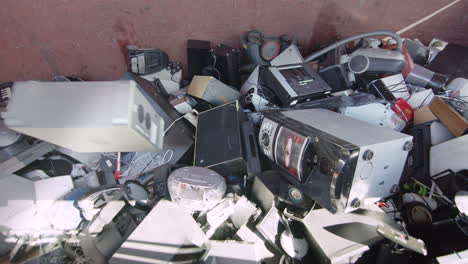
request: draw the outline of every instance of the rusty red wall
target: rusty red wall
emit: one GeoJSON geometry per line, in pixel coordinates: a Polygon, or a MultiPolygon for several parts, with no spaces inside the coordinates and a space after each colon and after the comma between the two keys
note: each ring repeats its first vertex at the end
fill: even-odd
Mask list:
{"type": "MultiPolygon", "coordinates": [[[[288,33],[296,36],[307,52],[318,45],[332,41],[334,38],[372,30],[398,30],[414,22],[453,1],[451,0],[414,0],[410,1],[396,0],[391,1],[377,0],[199,0],[130,0],[38,0],[32,1],[2,0],[0,12],[0,81],[34,79],[46,79],[58,74],[75,75],[88,80],[108,80],[117,79],[126,69],[123,46],[128,43],[135,44],[140,46],[161,48],[169,54],[171,60],[185,61],[185,41],[190,38],[210,40],[214,43],[224,43],[238,47],[240,33],[256,28],[270,34],[288,33]]],[[[468,2],[461,1],[449,9],[406,33],[404,36],[420,38],[424,42],[430,41],[435,36],[449,41],[468,45],[467,29],[468,23],[468,2]]]]}

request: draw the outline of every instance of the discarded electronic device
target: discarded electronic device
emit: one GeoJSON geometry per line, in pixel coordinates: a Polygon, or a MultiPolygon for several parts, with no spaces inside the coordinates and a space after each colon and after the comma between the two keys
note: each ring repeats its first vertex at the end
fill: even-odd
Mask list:
{"type": "Polygon", "coordinates": [[[353,93],[355,94],[345,95],[345,94],[318,99],[300,104],[290,108],[293,109],[306,109],[321,108],[336,111],[340,108],[343,108],[349,106],[360,106],[369,104],[380,100],[376,99],[374,95],[367,93],[353,93]]]}
{"type": "Polygon", "coordinates": [[[340,64],[334,64],[336,65],[331,65],[322,69],[319,70],[319,74],[324,80],[332,89],[332,93],[337,92],[343,91],[349,89],[349,81],[348,74],[344,66],[340,64]]]}
{"type": "Polygon", "coordinates": [[[383,127],[391,128],[392,130],[399,131],[403,130],[406,127],[407,123],[402,119],[391,109],[391,105],[389,104],[386,105],[382,103],[369,103],[369,104],[358,106],[349,106],[340,108],[339,111],[346,116],[350,117],[354,119],[359,120],[375,125],[383,127]]]}
{"type": "Polygon", "coordinates": [[[269,211],[274,203],[278,201],[290,206],[295,207],[296,212],[303,211],[301,212],[306,212],[312,208],[315,202],[313,201],[298,188],[287,180],[283,175],[283,172],[279,170],[268,170],[270,171],[265,171],[260,175],[255,178],[252,187],[252,199],[254,199],[264,211],[269,211]]]}
{"type": "Polygon", "coordinates": [[[239,70],[240,62],[239,51],[229,46],[222,44],[218,44],[217,46],[210,50],[210,54],[208,58],[208,65],[203,68],[202,73],[204,75],[209,75],[214,77],[229,86],[235,87],[239,90],[241,82],[240,79],[240,74],[239,70]]]}
{"type": "Polygon", "coordinates": [[[199,211],[205,211],[211,209],[219,203],[223,197],[226,191],[226,183],[223,177],[214,171],[206,168],[198,167],[185,167],[178,169],[171,173],[168,179],[168,187],[171,200],[192,212],[199,211]]]}
{"type": "MultiPolygon", "coordinates": [[[[295,43],[295,41],[290,39],[288,35],[282,35],[278,37],[274,36],[266,36],[261,32],[257,30],[248,31],[245,38],[241,40],[241,46],[245,49],[251,64],[258,65],[269,65],[270,61],[273,66],[273,60],[291,44],[295,43]]],[[[285,63],[281,65],[288,64],[293,64],[291,63],[285,63]]]]}
{"type": "Polygon", "coordinates": [[[94,218],[78,236],[80,245],[85,256],[91,259],[97,263],[105,263],[119,248],[136,228],[138,224],[133,216],[131,215],[126,207],[125,202],[113,200],[109,202],[99,211],[98,216],[94,218]]]}
{"type": "Polygon", "coordinates": [[[14,91],[5,118],[5,124],[13,130],[80,152],[158,151],[163,148],[164,128],[165,124],[164,120],[157,111],[157,107],[151,96],[139,85],[133,81],[85,82],[45,82],[28,81],[14,83],[14,91]]]}
{"type": "Polygon", "coordinates": [[[421,42],[414,40],[409,39],[405,39],[404,43],[407,49],[409,54],[414,62],[415,63],[420,65],[424,65],[436,56],[439,51],[439,50],[432,48],[424,46],[421,42]]]}
{"type": "Polygon", "coordinates": [[[319,258],[321,263],[339,264],[354,263],[367,251],[372,247],[378,244],[383,238],[377,231],[378,226],[386,223],[391,224],[391,220],[383,213],[378,213],[367,210],[360,210],[346,214],[331,214],[324,209],[317,209],[310,212],[302,221],[305,227],[306,237],[308,238],[311,249],[319,258]]]}
{"type": "Polygon", "coordinates": [[[11,82],[7,82],[3,83],[0,83],[0,108],[3,108],[7,106],[10,99],[11,98],[12,88],[13,83],[11,82]]]}
{"type": "Polygon", "coordinates": [[[112,256],[108,263],[114,264],[121,263],[141,263],[142,259],[154,262],[167,263],[176,259],[183,263],[193,263],[201,258],[205,252],[202,247],[208,239],[191,215],[183,208],[172,202],[164,200],[161,200],[150,212],[121,246],[112,256]]]}
{"type": "Polygon", "coordinates": [[[194,143],[194,130],[191,122],[182,117],[170,103],[164,95],[156,88],[154,84],[145,79],[130,73],[126,73],[121,79],[133,80],[149,95],[152,100],[152,105],[157,113],[164,121],[164,138],[163,151],[173,151],[173,155],[169,163],[174,164],[184,159],[190,159],[194,143]]]}
{"type": "Polygon", "coordinates": [[[292,44],[284,50],[269,63],[273,66],[276,66],[294,64],[303,63],[304,59],[300,52],[298,47],[296,45],[292,44]]]}
{"type": "Polygon", "coordinates": [[[268,65],[270,61],[274,59],[280,53],[281,49],[280,42],[279,38],[271,36],[265,36],[262,32],[255,30],[247,32],[245,39],[241,39],[241,46],[245,49],[250,62],[251,63],[257,65],[268,65]]]}
{"type": "Polygon", "coordinates": [[[131,72],[140,75],[145,75],[155,73],[167,67],[169,62],[168,55],[163,51],[159,49],[142,48],[132,45],[128,45],[127,48],[128,52],[129,64],[129,68],[131,72]]]}
{"type": "Polygon", "coordinates": [[[245,175],[252,177],[261,173],[257,141],[252,123],[246,120],[245,115],[238,101],[216,107],[199,114],[197,129],[194,159],[194,165],[209,168],[219,173],[225,177],[236,177],[238,181],[245,175]]]}
{"type": "Polygon", "coordinates": [[[308,196],[333,213],[341,211],[349,212],[358,208],[369,198],[387,197],[398,190],[398,185],[408,152],[412,147],[412,137],[407,135],[352,119],[334,112],[322,109],[309,109],[280,112],[276,111],[266,112],[259,133],[259,140],[260,148],[264,154],[286,172],[290,181],[295,184],[308,196]]]}
{"type": "Polygon", "coordinates": [[[147,211],[150,207],[149,205],[150,201],[150,196],[149,192],[145,186],[138,181],[134,180],[126,180],[122,187],[122,192],[126,202],[131,206],[139,209],[143,211],[147,211]]]}
{"type": "Polygon", "coordinates": [[[202,75],[202,70],[205,66],[209,57],[210,53],[210,41],[188,39],[187,44],[187,55],[188,75],[188,79],[190,82],[195,75],[202,75]]]}
{"type": "Polygon", "coordinates": [[[444,89],[449,80],[448,76],[442,74],[436,73],[423,67],[418,65],[414,65],[414,67],[408,75],[406,76],[405,81],[411,84],[431,89],[435,92],[444,92],[444,89]]]}
{"type": "Polygon", "coordinates": [[[322,97],[327,94],[331,93],[332,88],[307,64],[295,64],[297,65],[274,66],[260,69],[260,79],[261,83],[273,92],[282,106],[290,106],[305,102],[322,97]]]}
{"type": "Polygon", "coordinates": [[[369,73],[372,74],[393,74],[400,73],[405,64],[405,60],[404,55],[400,52],[377,48],[362,48],[364,49],[359,49],[350,54],[349,57],[342,56],[343,59],[347,59],[347,64],[348,68],[352,73],[357,74],[369,73]]]}

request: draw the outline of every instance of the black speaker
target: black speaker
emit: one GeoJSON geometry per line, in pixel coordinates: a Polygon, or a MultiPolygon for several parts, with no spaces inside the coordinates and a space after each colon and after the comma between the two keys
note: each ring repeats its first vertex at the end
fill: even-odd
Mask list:
{"type": "Polygon", "coordinates": [[[230,86],[235,87],[239,89],[241,84],[239,66],[240,68],[240,64],[239,51],[229,46],[223,44],[218,45],[212,49],[211,63],[214,72],[215,72],[213,76],[217,78],[222,82],[230,86]]]}
{"type": "Polygon", "coordinates": [[[188,80],[191,81],[194,75],[202,75],[202,69],[207,65],[210,55],[210,42],[201,40],[194,40],[190,39],[187,43],[187,53],[188,75],[188,80]]]}
{"type": "Polygon", "coordinates": [[[335,65],[331,65],[324,68],[319,71],[319,74],[324,80],[331,88],[333,93],[336,92],[347,90],[349,88],[348,81],[347,73],[343,66],[344,65],[336,64],[335,65]]]}
{"type": "Polygon", "coordinates": [[[199,113],[196,137],[194,161],[194,165],[209,168],[228,178],[232,182],[241,179],[245,175],[251,177],[258,176],[262,171],[260,166],[258,145],[252,124],[247,121],[244,113],[238,101],[236,101],[199,113]]]}

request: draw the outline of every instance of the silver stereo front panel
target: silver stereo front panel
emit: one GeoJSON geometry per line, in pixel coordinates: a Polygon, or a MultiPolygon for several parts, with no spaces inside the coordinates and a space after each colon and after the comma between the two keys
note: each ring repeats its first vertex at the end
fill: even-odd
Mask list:
{"type": "Polygon", "coordinates": [[[369,203],[391,195],[397,191],[399,182],[407,156],[412,144],[411,136],[353,119],[334,112],[322,109],[309,109],[280,112],[276,111],[266,113],[260,129],[259,140],[260,149],[266,156],[289,173],[311,198],[321,201],[321,205],[331,211],[342,211],[349,212],[369,203]],[[288,137],[294,139],[294,144],[299,145],[289,148],[287,152],[281,151],[281,146],[289,145],[280,142],[281,131],[286,129],[293,131],[288,137]],[[346,189],[337,189],[342,173],[346,174],[345,179],[346,189]],[[287,156],[290,164],[286,164],[278,155],[287,156]],[[340,193],[339,200],[336,193],[340,193]],[[301,145],[301,151],[297,150],[301,145]],[[296,168],[293,172],[290,168],[296,168]]]}

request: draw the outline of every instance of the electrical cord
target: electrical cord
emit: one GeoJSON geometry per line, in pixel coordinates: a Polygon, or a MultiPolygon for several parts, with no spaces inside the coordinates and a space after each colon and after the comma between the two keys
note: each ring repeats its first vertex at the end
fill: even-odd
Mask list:
{"type": "Polygon", "coordinates": [[[176,119],[165,129],[163,134],[165,135],[174,124],[181,119],[185,117],[185,115],[182,116],[176,119]]]}
{"type": "Polygon", "coordinates": [[[170,78],[170,80],[178,84],[181,82],[179,82],[174,80],[173,78],[176,73],[173,73],[170,78]]]}
{"type": "Polygon", "coordinates": [[[372,31],[374,32],[370,32],[358,34],[341,40],[323,49],[313,53],[305,58],[305,62],[309,62],[314,60],[323,55],[331,51],[352,41],[369,37],[376,36],[389,36],[396,40],[397,44],[397,50],[401,52],[403,47],[403,42],[400,36],[397,34],[393,32],[387,31],[372,31]]]}
{"type": "MultiPolygon", "coordinates": [[[[412,96],[412,94],[409,88],[408,89],[408,84],[403,80],[399,82],[398,83],[387,86],[386,87],[392,94],[395,93],[409,92],[409,96],[406,98],[402,98],[405,100],[409,100],[412,96]],[[401,87],[397,89],[392,89],[401,85],[405,85],[405,87],[401,87]]],[[[371,82],[367,85],[367,89],[369,92],[369,86],[371,85],[375,87],[376,89],[377,92],[383,97],[380,93],[376,86],[375,86],[375,82],[381,80],[379,79],[378,79],[371,82]]]]}
{"type": "Polygon", "coordinates": [[[179,84],[180,82],[177,81],[173,79],[173,78],[177,72],[179,72],[182,68],[182,64],[179,62],[169,62],[167,69],[170,70],[171,75],[170,80],[174,82],[179,84]]]}
{"type": "Polygon", "coordinates": [[[432,93],[428,93],[428,94],[423,100],[421,103],[418,108],[421,108],[429,97],[434,94],[432,93]]]}
{"type": "MultiPolygon", "coordinates": [[[[246,83],[249,85],[251,85],[256,88],[257,92],[258,97],[259,96],[268,102],[267,107],[268,105],[268,109],[271,109],[271,105],[272,105],[269,98],[274,98],[274,93],[267,87],[263,86],[259,87],[259,84],[257,84],[247,81],[246,83]],[[263,91],[267,90],[270,94],[270,96],[273,95],[273,97],[269,97],[264,94],[263,91]]],[[[246,103],[254,103],[252,102],[253,94],[255,93],[250,93],[246,95],[245,99],[246,103]]],[[[258,102],[256,107],[256,111],[258,108],[259,110],[260,102],[258,102]]]]}
{"type": "Polygon", "coordinates": [[[220,73],[215,67],[217,59],[216,55],[214,54],[212,54],[213,60],[213,62],[212,69],[217,72],[218,76],[218,80],[221,80],[221,75],[220,73]]]}

